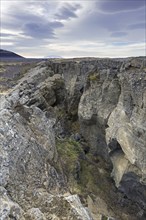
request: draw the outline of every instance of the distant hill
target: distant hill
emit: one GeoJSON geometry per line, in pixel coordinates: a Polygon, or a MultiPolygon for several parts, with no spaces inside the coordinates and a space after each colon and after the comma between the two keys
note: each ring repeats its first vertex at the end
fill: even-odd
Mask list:
{"type": "Polygon", "coordinates": [[[15,58],[17,58],[15,59],[22,58],[20,59],[25,58],[13,52],[1,49],[0,50],[0,58],[9,58],[7,59],[12,58],[10,59],[15,58]]]}

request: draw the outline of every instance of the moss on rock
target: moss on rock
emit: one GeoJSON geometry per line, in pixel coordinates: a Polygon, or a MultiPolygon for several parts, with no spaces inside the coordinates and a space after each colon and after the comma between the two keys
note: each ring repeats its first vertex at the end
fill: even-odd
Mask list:
{"type": "Polygon", "coordinates": [[[62,140],[58,139],[56,140],[56,144],[59,157],[59,164],[60,168],[59,169],[63,168],[63,173],[66,175],[68,182],[70,190],[73,193],[77,193],[81,195],[85,198],[90,194],[99,194],[104,196],[105,193],[108,193],[110,185],[109,184],[109,178],[110,178],[109,174],[106,170],[104,162],[101,158],[98,158],[89,153],[87,154],[86,155],[80,143],[75,141],[68,138],[62,140]]]}

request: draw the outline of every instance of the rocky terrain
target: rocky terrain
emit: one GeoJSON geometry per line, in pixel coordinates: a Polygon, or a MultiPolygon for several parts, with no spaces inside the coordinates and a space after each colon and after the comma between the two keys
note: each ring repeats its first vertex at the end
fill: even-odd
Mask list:
{"type": "Polygon", "coordinates": [[[0,99],[0,220],[7,220],[81,220],[146,220],[146,61],[144,56],[139,58],[111,59],[83,58],[77,59],[53,59],[37,63],[23,74],[13,78],[13,85],[6,81],[7,87],[1,88],[0,99]]]}

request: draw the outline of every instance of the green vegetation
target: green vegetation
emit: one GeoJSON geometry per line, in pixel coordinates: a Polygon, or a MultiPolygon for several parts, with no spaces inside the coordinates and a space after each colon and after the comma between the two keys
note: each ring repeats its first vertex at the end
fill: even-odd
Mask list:
{"type": "Polygon", "coordinates": [[[57,140],[56,143],[57,148],[58,152],[63,168],[65,168],[65,174],[68,176],[74,173],[75,166],[79,159],[79,156],[84,153],[82,149],[79,144],[75,141],[71,140],[64,139],[66,140],[57,140]]]}
{"type": "Polygon", "coordinates": [[[102,216],[102,220],[108,220],[108,217],[104,216],[102,216]]]}
{"type": "Polygon", "coordinates": [[[59,169],[62,169],[64,174],[66,175],[69,185],[70,191],[73,192],[78,193],[80,192],[78,184],[79,174],[80,168],[79,159],[84,153],[82,149],[79,144],[75,141],[69,139],[59,140],[57,138],[56,143],[56,145],[58,153],[59,159],[59,169]]]}
{"type": "Polygon", "coordinates": [[[89,80],[95,82],[93,81],[98,81],[99,77],[100,76],[96,73],[92,74],[91,74],[88,76],[89,80]]]}
{"type": "Polygon", "coordinates": [[[0,73],[5,71],[6,69],[2,66],[4,65],[0,65],[0,73]]]}
{"type": "Polygon", "coordinates": [[[73,193],[77,193],[85,197],[88,195],[96,194],[100,195],[104,197],[104,194],[108,195],[109,189],[111,187],[109,183],[109,175],[105,167],[105,162],[100,158],[98,158],[89,153],[85,154],[82,147],[80,143],[69,139],[62,139],[64,140],[57,139],[56,142],[57,149],[59,157],[59,169],[62,169],[63,173],[66,175],[69,185],[70,191],[73,193]]]}
{"type": "Polygon", "coordinates": [[[55,108],[56,112],[55,110],[56,115],[59,120],[63,119],[66,115],[65,109],[63,108],[59,108],[59,106],[56,110],[55,108]]]}
{"type": "Polygon", "coordinates": [[[97,76],[95,75],[90,75],[89,77],[90,81],[96,81],[97,80],[97,76]]]}
{"type": "Polygon", "coordinates": [[[78,120],[71,123],[71,129],[73,133],[79,133],[80,131],[80,124],[78,120]]]}

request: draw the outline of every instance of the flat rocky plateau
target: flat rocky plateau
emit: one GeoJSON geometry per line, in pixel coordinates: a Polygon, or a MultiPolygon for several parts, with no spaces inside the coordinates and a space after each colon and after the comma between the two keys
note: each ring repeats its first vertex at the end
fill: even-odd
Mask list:
{"type": "Polygon", "coordinates": [[[146,220],[146,214],[146,60],[144,56],[135,58],[115,59],[84,58],[80,59],[49,59],[45,61],[38,61],[27,63],[23,61],[14,64],[7,62],[0,63],[1,68],[0,75],[0,171],[0,220],[7,220],[130,220],[146,220]]]}

